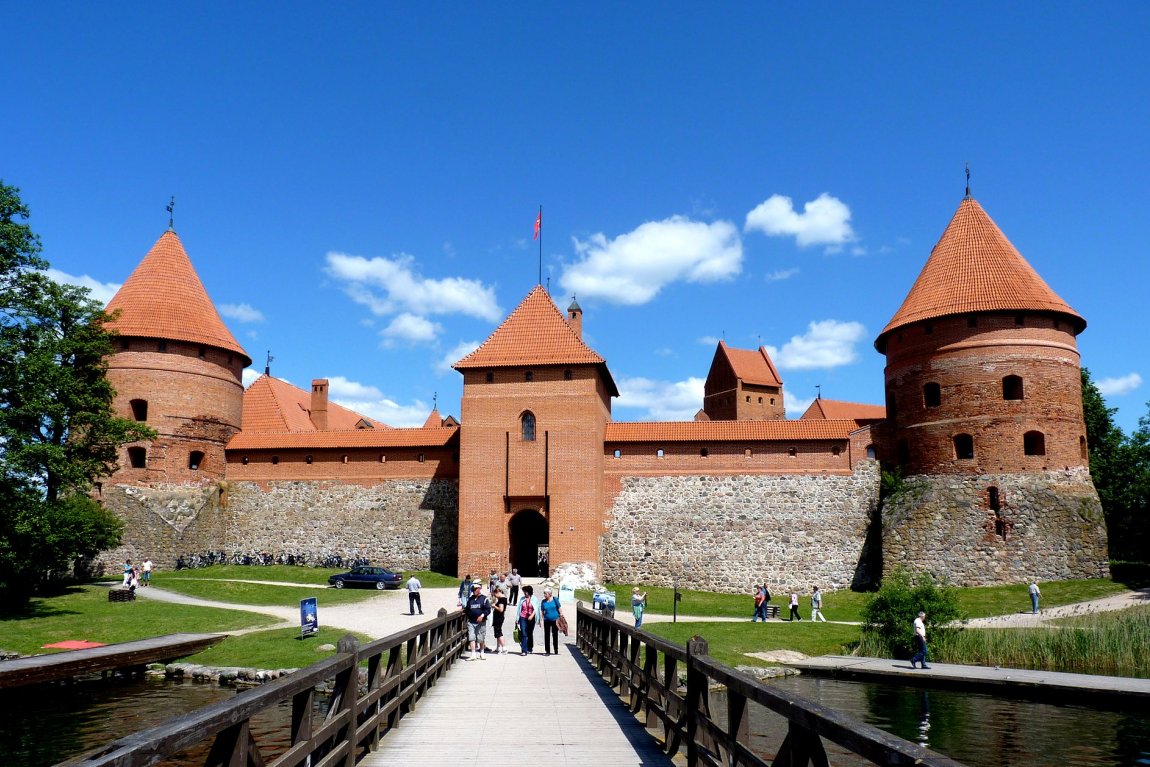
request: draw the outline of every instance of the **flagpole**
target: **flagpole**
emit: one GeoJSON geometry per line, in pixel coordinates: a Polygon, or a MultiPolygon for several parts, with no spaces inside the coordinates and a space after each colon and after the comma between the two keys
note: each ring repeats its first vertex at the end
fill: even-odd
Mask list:
{"type": "Polygon", "coordinates": [[[539,235],[538,239],[539,243],[538,270],[538,284],[542,284],[541,272],[542,252],[542,228],[541,224],[542,206],[540,204],[538,217],[539,225],[539,235]]]}

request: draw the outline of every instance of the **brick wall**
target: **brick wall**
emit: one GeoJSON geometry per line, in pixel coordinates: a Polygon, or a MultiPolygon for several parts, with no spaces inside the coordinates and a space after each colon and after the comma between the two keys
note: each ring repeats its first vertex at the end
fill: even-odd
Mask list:
{"type": "Polygon", "coordinates": [[[372,486],[391,479],[458,479],[458,449],[454,441],[445,447],[300,448],[284,448],[272,450],[232,450],[228,452],[228,477],[230,482],[251,482],[267,489],[271,483],[296,481],[313,482],[332,481],[363,486],[372,486]]]}

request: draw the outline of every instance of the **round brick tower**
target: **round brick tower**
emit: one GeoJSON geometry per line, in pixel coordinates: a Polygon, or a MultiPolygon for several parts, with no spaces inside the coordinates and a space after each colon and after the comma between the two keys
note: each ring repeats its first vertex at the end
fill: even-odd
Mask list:
{"type": "Polygon", "coordinates": [[[224,480],[225,473],[224,445],[240,429],[243,397],[242,370],[252,361],[225,326],[196,273],[178,236],[170,229],[163,234],[107,306],[109,314],[118,313],[108,326],[119,333],[107,374],[117,393],[113,406],[119,415],[144,422],[158,432],[155,440],[123,446],[118,470],[109,481],[120,484],[182,484],[224,480]]]}
{"type": "Polygon", "coordinates": [[[875,347],[888,358],[885,373],[887,416],[883,446],[885,464],[900,468],[907,487],[884,505],[884,570],[903,564],[968,584],[1035,578],[1095,577],[1106,573],[1105,531],[1097,495],[1090,480],[1082,406],[1080,360],[1075,339],[1087,323],[1043,281],[975,200],[965,197],[903,303],[876,340],[875,347]],[[955,558],[955,545],[968,550],[955,558]]]}

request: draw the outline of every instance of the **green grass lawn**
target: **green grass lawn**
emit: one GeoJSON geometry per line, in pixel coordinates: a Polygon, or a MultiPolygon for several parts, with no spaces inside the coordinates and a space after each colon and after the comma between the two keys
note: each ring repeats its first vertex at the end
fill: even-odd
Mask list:
{"type": "Polygon", "coordinates": [[[65,640],[86,640],[110,644],[172,633],[211,633],[272,624],[274,620],[257,614],[223,609],[194,607],[140,599],[126,603],[108,603],[106,589],[93,586],[71,587],[60,595],[34,598],[25,609],[17,613],[0,615],[0,647],[26,654],[44,653],[42,645],[65,640]]]}
{"type": "MultiPolygon", "coordinates": [[[[317,651],[321,645],[336,645],[341,638],[351,632],[335,627],[321,627],[317,634],[301,639],[299,627],[275,629],[229,637],[213,647],[182,660],[186,662],[209,666],[252,666],[266,669],[303,668],[331,656],[335,651],[317,651]]],[[[356,635],[362,644],[370,639],[364,635],[356,635]]]]}
{"type": "Polygon", "coordinates": [[[796,623],[783,621],[752,624],[748,622],[682,623],[648,623],[643,628],[653,634],[683,645],[696,634],[707,640],[709,654],[717,660],[732,666],[741,665],[771,665],[764,661],[748,657],[744,653],[776,650],[795,650],[810,656],[830,654],[842,654],[848,651],[847,647],[859,639],[860,627],[841,624],[813,624],[806,620],[796,623]]]}
{"type": "Polygon", "coordinates": [[[190,577],[174,577],[154,576],[153,581],[154,586],[201,599],[248,605],[298,606],[299,600],[315,596],[321,605],[333,605],[360,602],[386,593],[372,588],[352,588],[336,589],[325,585],[313,584],[308,588],[241,582],[212,578],[197,579],[190,577]]]}

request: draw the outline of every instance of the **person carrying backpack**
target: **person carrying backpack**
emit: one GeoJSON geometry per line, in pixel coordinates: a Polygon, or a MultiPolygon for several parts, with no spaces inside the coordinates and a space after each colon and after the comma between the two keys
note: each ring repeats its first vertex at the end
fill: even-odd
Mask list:
{"type": "Polygon", "coordinates": [[[518,612],[519,636],[521,655],[525,656],[533,652],[533,633],[536,622],[536,613],[533,601],[533,587],[529,585],[523,585],[523,598],[520,602],[518,612]]]}
{"type": "Polygon", "coordinates": [[[477,658],[484,660],[487,619],[491,612],[491,604],[489,600],[482,592],[482,584],[478,579],[471,583],[472,593],[465,606],[465,611],[468,627],[468,638],[472,644],[472,660],[477,658]]]}

